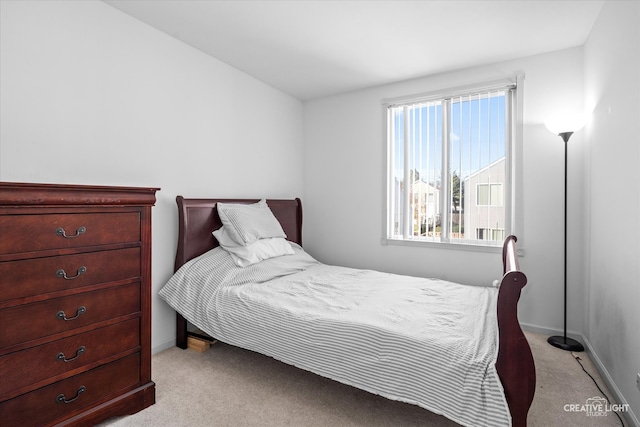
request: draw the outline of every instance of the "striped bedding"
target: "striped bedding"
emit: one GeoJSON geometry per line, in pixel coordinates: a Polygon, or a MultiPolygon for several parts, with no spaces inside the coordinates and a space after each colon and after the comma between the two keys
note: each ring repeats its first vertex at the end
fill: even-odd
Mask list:
{"type": "Polygon", "coordinates": [[[511,424],[511,417],[495,367],[498,342],[496,312],[497,288],[466,286],[440,280],[419,278],[325,265],[318,262],[293,243],[295,254],[273,258],[242,268],[235,265],[227,252],[218,247],[186,263],[160,291],[160,296],[194,325],[226,343],[261,353],[298,367],[388,398],[418,405],[463,425],[474,426],[503,426],[511,424]]]}

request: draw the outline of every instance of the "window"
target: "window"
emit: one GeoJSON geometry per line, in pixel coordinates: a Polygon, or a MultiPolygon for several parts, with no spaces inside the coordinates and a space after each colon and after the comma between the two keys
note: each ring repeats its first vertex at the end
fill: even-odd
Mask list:
{"type": "Polygon", "coordinates": [[[494,240],[503,241],[505,237],[504,234],[504,230],[500,229],[495,229],[479,228],[475,230],[477,234],[476,238],[479,240],[494,240]]]}
{"type": "Polygon", "coordinates": [[[503,183],[491,184],[493,183],[482,183],[477,185],[477,196],[476,200],[477,206],[503,206],[503,183]]]}
{"type": "Polygon", "coordinates": [[[512,82],[502,82],[479,88],[452,90],[449,94],[429,95],[386,101],[387,184],[385,241],[401,241],[454,243],[487,246],[499,246],[506,235],[511,232],[515,201],[511,195],[514,174],[512,157],[515,130],[516,84],[512,82]]]}

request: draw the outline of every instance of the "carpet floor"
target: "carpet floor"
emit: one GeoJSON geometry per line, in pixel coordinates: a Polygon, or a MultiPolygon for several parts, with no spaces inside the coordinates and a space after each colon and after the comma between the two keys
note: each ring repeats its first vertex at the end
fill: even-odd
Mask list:
{"type": "MultiPolygon", "coordinates": [[[[207,351],[182,350],[175,347],[156,354],[152,359],[152,376],[156,384],[156,404],[134,415],[110,420],[102,424],[103,427],[216,426],[279,427],[284,426],[307,427],[351,427],[458,426],[454,422],[416,406],[386,399],[287,365],[265,356],[217,342],[207,351]]],[[[528,417],[528,425],[535,427],[570,426],[623,426],[615,413],[608,412],[606,416],[591,416],[584,412],[565,411],[565,404],[583,405],[590,399],[602,395],[571,353],[550,346],[543,335],[526,332],[536,363],[537,382],[535,398],[528,417]]],[[[576,353],[585,367],[611,399],[602,379],[586,353],[576,353]]]]}

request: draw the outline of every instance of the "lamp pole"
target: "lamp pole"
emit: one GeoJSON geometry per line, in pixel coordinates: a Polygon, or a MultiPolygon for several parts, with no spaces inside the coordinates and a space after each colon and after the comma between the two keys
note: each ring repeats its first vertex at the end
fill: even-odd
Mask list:
{"type": "Polygon", "coordinates": [[[552,336],[547,339],[548,343],[563,350],[580,352],[585,350],[581,343],[574,339],[567,337],[567,193],[567,180],[568,158],[568,141],[573,133],[574,132],[562,132],[558,134],[564,142],[565,147],[564,156],[564,332],[563,336],[552,336]]]}

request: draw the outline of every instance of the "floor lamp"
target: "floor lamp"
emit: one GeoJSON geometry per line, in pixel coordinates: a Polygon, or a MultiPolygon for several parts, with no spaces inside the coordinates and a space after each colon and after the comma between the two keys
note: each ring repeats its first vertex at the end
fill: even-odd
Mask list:
{"type": "Polygon", "coordinates": [[[561,137],[565,144],[564,161],[564,332],[563,336],[552,336],[548,338],[547,342],[558,348],[569,351],[584,351],[583,345],[577,340],[567,337],[567,172],[568,142],[572,134],[584,127],[585,121],[582,116],[574,115],[565,115],[548,119],[545,124],[548,130],[561,137]]]}

